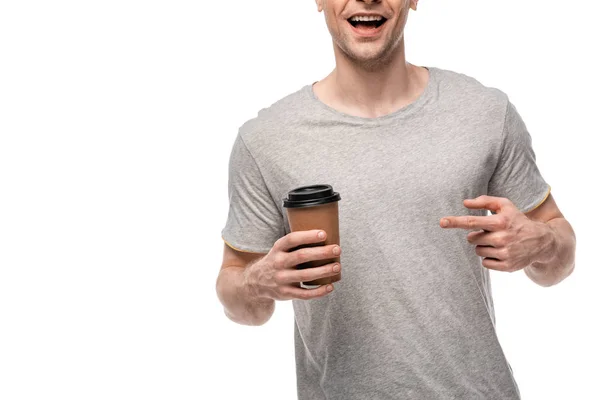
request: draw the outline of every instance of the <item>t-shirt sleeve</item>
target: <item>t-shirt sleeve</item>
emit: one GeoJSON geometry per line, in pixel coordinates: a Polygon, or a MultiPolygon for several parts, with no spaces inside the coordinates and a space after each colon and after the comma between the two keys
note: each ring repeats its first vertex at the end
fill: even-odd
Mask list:
{"type": "Polygon", "coordinates": [[[502,146],[498,163],[488,184],[488,194],[492,196],[505,197],[512,201],[519,210],[524,213],[531,211],[543,203],[550,193],[551,187],[542,176],[536,164],[536,158],[532,143],[532,139],[525,124],[514,105],[508,101],[502,136],[502,146]]]}
{"type": "Polygon", "coordinates": [[[277,239],[283,236],[285,231],[283,217],[268,189],[262,174],[255,159],[248,149],[239,132],[231,150],[229,162],[228,189],[229,207],[227,219],[224,227],[221,232],[222,239],[232,248],[242,251],[260,253],[268,253],[277,239]]]}

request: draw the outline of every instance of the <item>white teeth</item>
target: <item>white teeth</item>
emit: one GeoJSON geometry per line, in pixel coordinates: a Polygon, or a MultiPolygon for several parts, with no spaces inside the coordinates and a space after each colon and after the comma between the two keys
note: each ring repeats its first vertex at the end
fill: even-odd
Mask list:
{"type": "Polygon", "coordinates": [[[384,18],[381,16],[354,16],[349,20],[354,21],[380,21],[384,18]]]}

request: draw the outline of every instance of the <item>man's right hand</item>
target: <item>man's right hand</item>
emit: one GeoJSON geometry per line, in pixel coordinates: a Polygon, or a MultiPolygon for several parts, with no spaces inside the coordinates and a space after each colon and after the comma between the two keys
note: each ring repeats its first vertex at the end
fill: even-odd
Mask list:
{"type": "Polygon", "coordinates": [[[258,261],[246,268],[244,272],[244,281],[248,289],[255,297],[279,300],[302,299],[306,300],[321,297],[333,291],[333,284],[328,284],[312,289],[305,289],[300,287],[300,282],[308,282],[313,280],[338,274],[341,269],[340,263],[336,262],[317,267],[297,270],[295,266],[307,262],[338,257],[341,253],[340,245],[334,244],[303,248],[291,251],[290,250],[300,245],[317,243],[325,241],[326,236],[321,237],[317,236],[321,232],[326,235],[324,230],[312,230],[291,232],[275,242],[270,252],[258,261]]]}

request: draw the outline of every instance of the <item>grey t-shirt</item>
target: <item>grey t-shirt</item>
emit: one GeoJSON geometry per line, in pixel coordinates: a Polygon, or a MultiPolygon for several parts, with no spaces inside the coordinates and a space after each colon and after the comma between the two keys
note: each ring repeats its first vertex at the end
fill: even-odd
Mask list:
{"type": "Polygon", "coordinates": [[[466,238],[468,230],[440,228],[441,216],[488,215],[486,210],[471,210],[464,207],[463,200],[485,194],[509,198],[523,213],[534,209],[544,201],[551,189],[536,166],[531,137],[520,115],[503,91],[485,86],[470,76],[431,66],[426,90],[412,103],[388,115],[371,119],[344,114],[319,101],[309,84],[264,109],[241,127],[232,148],[229,166],[229,213],[221,237],[237,250],[267,253],[277,239],[291,232],[282,200],[288,191],[299,186],[324,183],[332,185],[342,198],[339,204],[342,278],[330,295],[309,301],[293,300],[298,399],[305,400],[424,399],[520,399],[519,390],[496,334],[489,271],[466,238]]]}

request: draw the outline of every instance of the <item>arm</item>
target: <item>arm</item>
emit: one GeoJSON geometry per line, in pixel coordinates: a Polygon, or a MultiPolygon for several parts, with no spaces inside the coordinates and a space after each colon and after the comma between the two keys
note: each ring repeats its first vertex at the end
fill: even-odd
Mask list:
{"type": "Polygon", "coordinates": [[[291,232],[277,240],[269,253],[263,254],[236,250],[225,243],[224,258],[216,286],[217,294],[225,309],[225,313],[232,321],[247,325],[261,325],[267,322],[273,314],[276,300],[289,300],[293,299],[308,300],[325,296],[333,290],[333,284],[325,284],[313,289],[300,288],[299,282],[307,282],[336,275],[341,271],[340,263],[334,261],[321,266],[297,270],[296,266],[304,262],[334,259],[340,255],[341,249],[338,244],[328,244],[299,248],[300,245],[309,245],[323,242],[326,238],[326,231],[312,230],[291,232]]]}
{"type": "MultiPolygon", "coordinates": [[[[557,284],[568,276],[573,271],[575,252],[575,233],[560,211],[550,193],[550,186],[542,176],[537,166],[532,138],[523,120],[514,105],[508,100],[503,131],[503,143],[497,166],[488,185],[488,194],[510,199],[520,210],[524,210],[531,200],[540,195],[545,190],[549,191],[542,203],[524,214],[524,219],[520,216],[516,222],[515,214],[511,215],[514,224],[513,229],[508,229],[511,236],[509,263],[512,268],[524,269],[527,276],[536,283],[545,287],[557,284]]],[[[497,256],[507,256],[501,252],[497,256]]],[[[489,259],[486,263],[492,263],[489,259]]]]}
{"type": "Polygon", "coordinates": [[[267,322],[273,314],[275,307],[275,301],[269,298],[259,297],[252,291],[248,282],[247,275],[248,267],[263,258],[267,254],[239,251],[232,248],[224,243],[224,248],[223,263],[217,279],[216,288],[218,297],[224,307],[225,314],[233,321],[240,324],[249,325],[261,325],[267,322]]]}
{"type": "Polygon", "coordinates": [[[570,275],[574,271],[575,260],[576,238],[574,230],[570,224],[564,217],[551,195],[537,208],[525,214],[530,219],[544,224],[548,232],[547,239],[547,251],[543,253],[543,256],[524,269],[526,275],[533,281],[539,285],[546,287],[554,285],[560,282],[570,275]]]}
{"type": "Polygon", "coordinates": [[[318,288],[307,290],[299,287],[299,283],[333,275],[340,271],[338,266],[329,265],[303,270],[296,270],[297,265],[307,261],[331,258],[332,245],[292,250],[300,245],[323,242],[326,236],[318,237],[318,230],[294,232],[284,235],[285,227],[283,214],[272,196],[258,163],[269,160],[256,160],[243,140],[242,127],[234,142],[229,161],[228,197],[229,201],[228,215],[225,226],[220,233],[224,242],[224,256],[216,284],[217,295],[224,307],[224,311],[228,318],[237,323],[248,325],[261,325],[267,322],[274,312],[275,300],[310,299],[326,295],[333,289],[332,285],[324,285],[318,288]]]}

